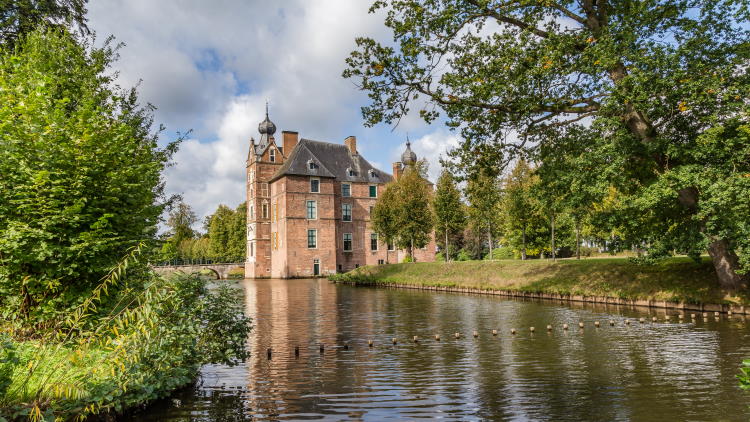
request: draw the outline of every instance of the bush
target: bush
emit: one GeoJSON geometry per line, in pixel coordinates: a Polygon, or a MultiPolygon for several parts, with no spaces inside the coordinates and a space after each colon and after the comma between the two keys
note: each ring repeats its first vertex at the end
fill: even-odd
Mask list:
{"type": "Polygon", "coordinates": [[[177,146],[168,142],[165,150],[157,146],[158,130],[152,129],[152,108],[140,107],[135,90],[123,90],[117,84],[110,66],[118,54],[109,41],[99,50],[60,28],[46,29],[42,26],[23,40],[17,49],[0,49],[0,243],[0,307],[7,311],[6,318],[23,319],[30,328],[49,327],[82,301],[126,251],[144,240],[154,238],[162,211],[163,181],[161,174],[177,146]]]}
{"type": "MultiPolygon", "coordinates": [[[[206,280],[196,276],[179,275],[168,279],[152,278],[144,290],[122,299],[133,301],[133,305],[98,322],[95,329],[72,336],[61,342],[26,341],[17,345],[20,351],[8,389],[0,398],[0,416],[41,412],[65,420],[101,413],[115,413],[167,395],[173,390],[193,381],[201,365],[208,363],[234,364],[247,357],[246,343],[250,328],[249,319],[244,316],[238,295],[224,284],[209,291],[206,280]]],[[[6,353],[0,359],[0,374],[8,368],[6,353]]]]}
{"type": "Polygon", "coordinates": [[[245,277],[245,271],[244,267],[238,267],[230,270],[227,277],[229,279],[244,279],[245,277]]]}
{"type": "Polygon", "coordinates": [[[740,368],[741,373],[738,377],[740,381],[740,387],[745,390],[750,390],[750,359],[743,361],[741,369],[740,368]]]}
{"type": "Polygon", "coordinates": [[[516,257],[514,250],[508,247],[502,247],[498,248],[493,248],[492,253],[492,258],[488,252],[484,259],[492,259],[496,260],[505,259],[512,259],[516,257]]]}
{"type": "Polygon", "coordinates": [[[414,262],[414,260],[411,256],[407,255],[403,258],[402,263],[410,263],[414,262]]]}
{"type": "Polygon", "coordinates": [[[464,249],[461,249],[456,257],[456,261],[468,261],[472,260],[472,258],[469,252],[464,249]]]}
{"type": "Polygon", "coordinates": [[[582,246],[579,248],[580,254],[583,257],[591,257],[592,255],[593,254],[597,252],[597,248],[582,246]]]}

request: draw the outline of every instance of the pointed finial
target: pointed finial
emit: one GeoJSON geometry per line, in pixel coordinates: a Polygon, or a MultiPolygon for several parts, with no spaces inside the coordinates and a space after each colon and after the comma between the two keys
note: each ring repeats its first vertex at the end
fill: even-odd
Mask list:
{"type": "Polygon", "coordinates": [[[268,101],[267,99],[265,103],[266,109],[266,118],[268,119],[269,112],[268,109],[268,101]]]}
{"type": "Polygon", "coordinates": [[[410,141],[408,132],[407,131],[406,138],[406,144],[408,148],[410,145],[410,141]]]}

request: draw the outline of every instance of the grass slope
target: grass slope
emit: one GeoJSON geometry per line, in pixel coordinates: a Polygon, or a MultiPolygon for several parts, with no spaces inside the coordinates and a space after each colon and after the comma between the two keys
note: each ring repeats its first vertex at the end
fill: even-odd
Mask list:
{"type": "Polygon", "coordinates": [[[413,263],[362,267],[349,273],[333,276],[331,279],[365,283],[374,281],[397,284],[402,283],[437,286],[508,290],[538,293],[550,293],[591,296],[606,296],[630,299],[657,300],[694,303],[733,304],[750,304],[750,295],[726,292],[719,288],[713,267],[707,258],[698,264],[688,258],[671,258],[652,265],[640,265],[623,258],[603,258],[605,259],[560,260],[554,262],[547,260],[513,260],[413,263]]]}

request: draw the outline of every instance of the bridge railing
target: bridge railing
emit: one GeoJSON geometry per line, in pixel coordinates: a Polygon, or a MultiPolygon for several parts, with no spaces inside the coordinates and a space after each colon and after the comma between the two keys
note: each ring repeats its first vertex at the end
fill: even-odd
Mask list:
{"type": "Polygon", "coordinates": [[[182,266],[189,266],[212,265],[243,265],[245,261],[243,259],[225,260],[196,259],[173,259],[175,260],[162,261],[153,263],[152,266],[157,267],[182,266]]]}

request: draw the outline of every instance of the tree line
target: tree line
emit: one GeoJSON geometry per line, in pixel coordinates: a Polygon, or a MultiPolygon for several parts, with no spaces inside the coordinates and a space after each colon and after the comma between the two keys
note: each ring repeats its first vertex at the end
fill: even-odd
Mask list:
{"type": "Polygon", "coordinates": [[[170,211],[166,224],[169,230],[162,236],[164,240],[159,252],[159,259],[163,262],[204,262],[208,261],[217,262],[244,262],[246,255],[246,229],[247,215],[246,202],[241,203],[235,210],[223,204],[219,205],[215,212],[204,219],[202,232],[193,228],[198,221],[196,214],[188,204],[180,201],[170,211]]]}

